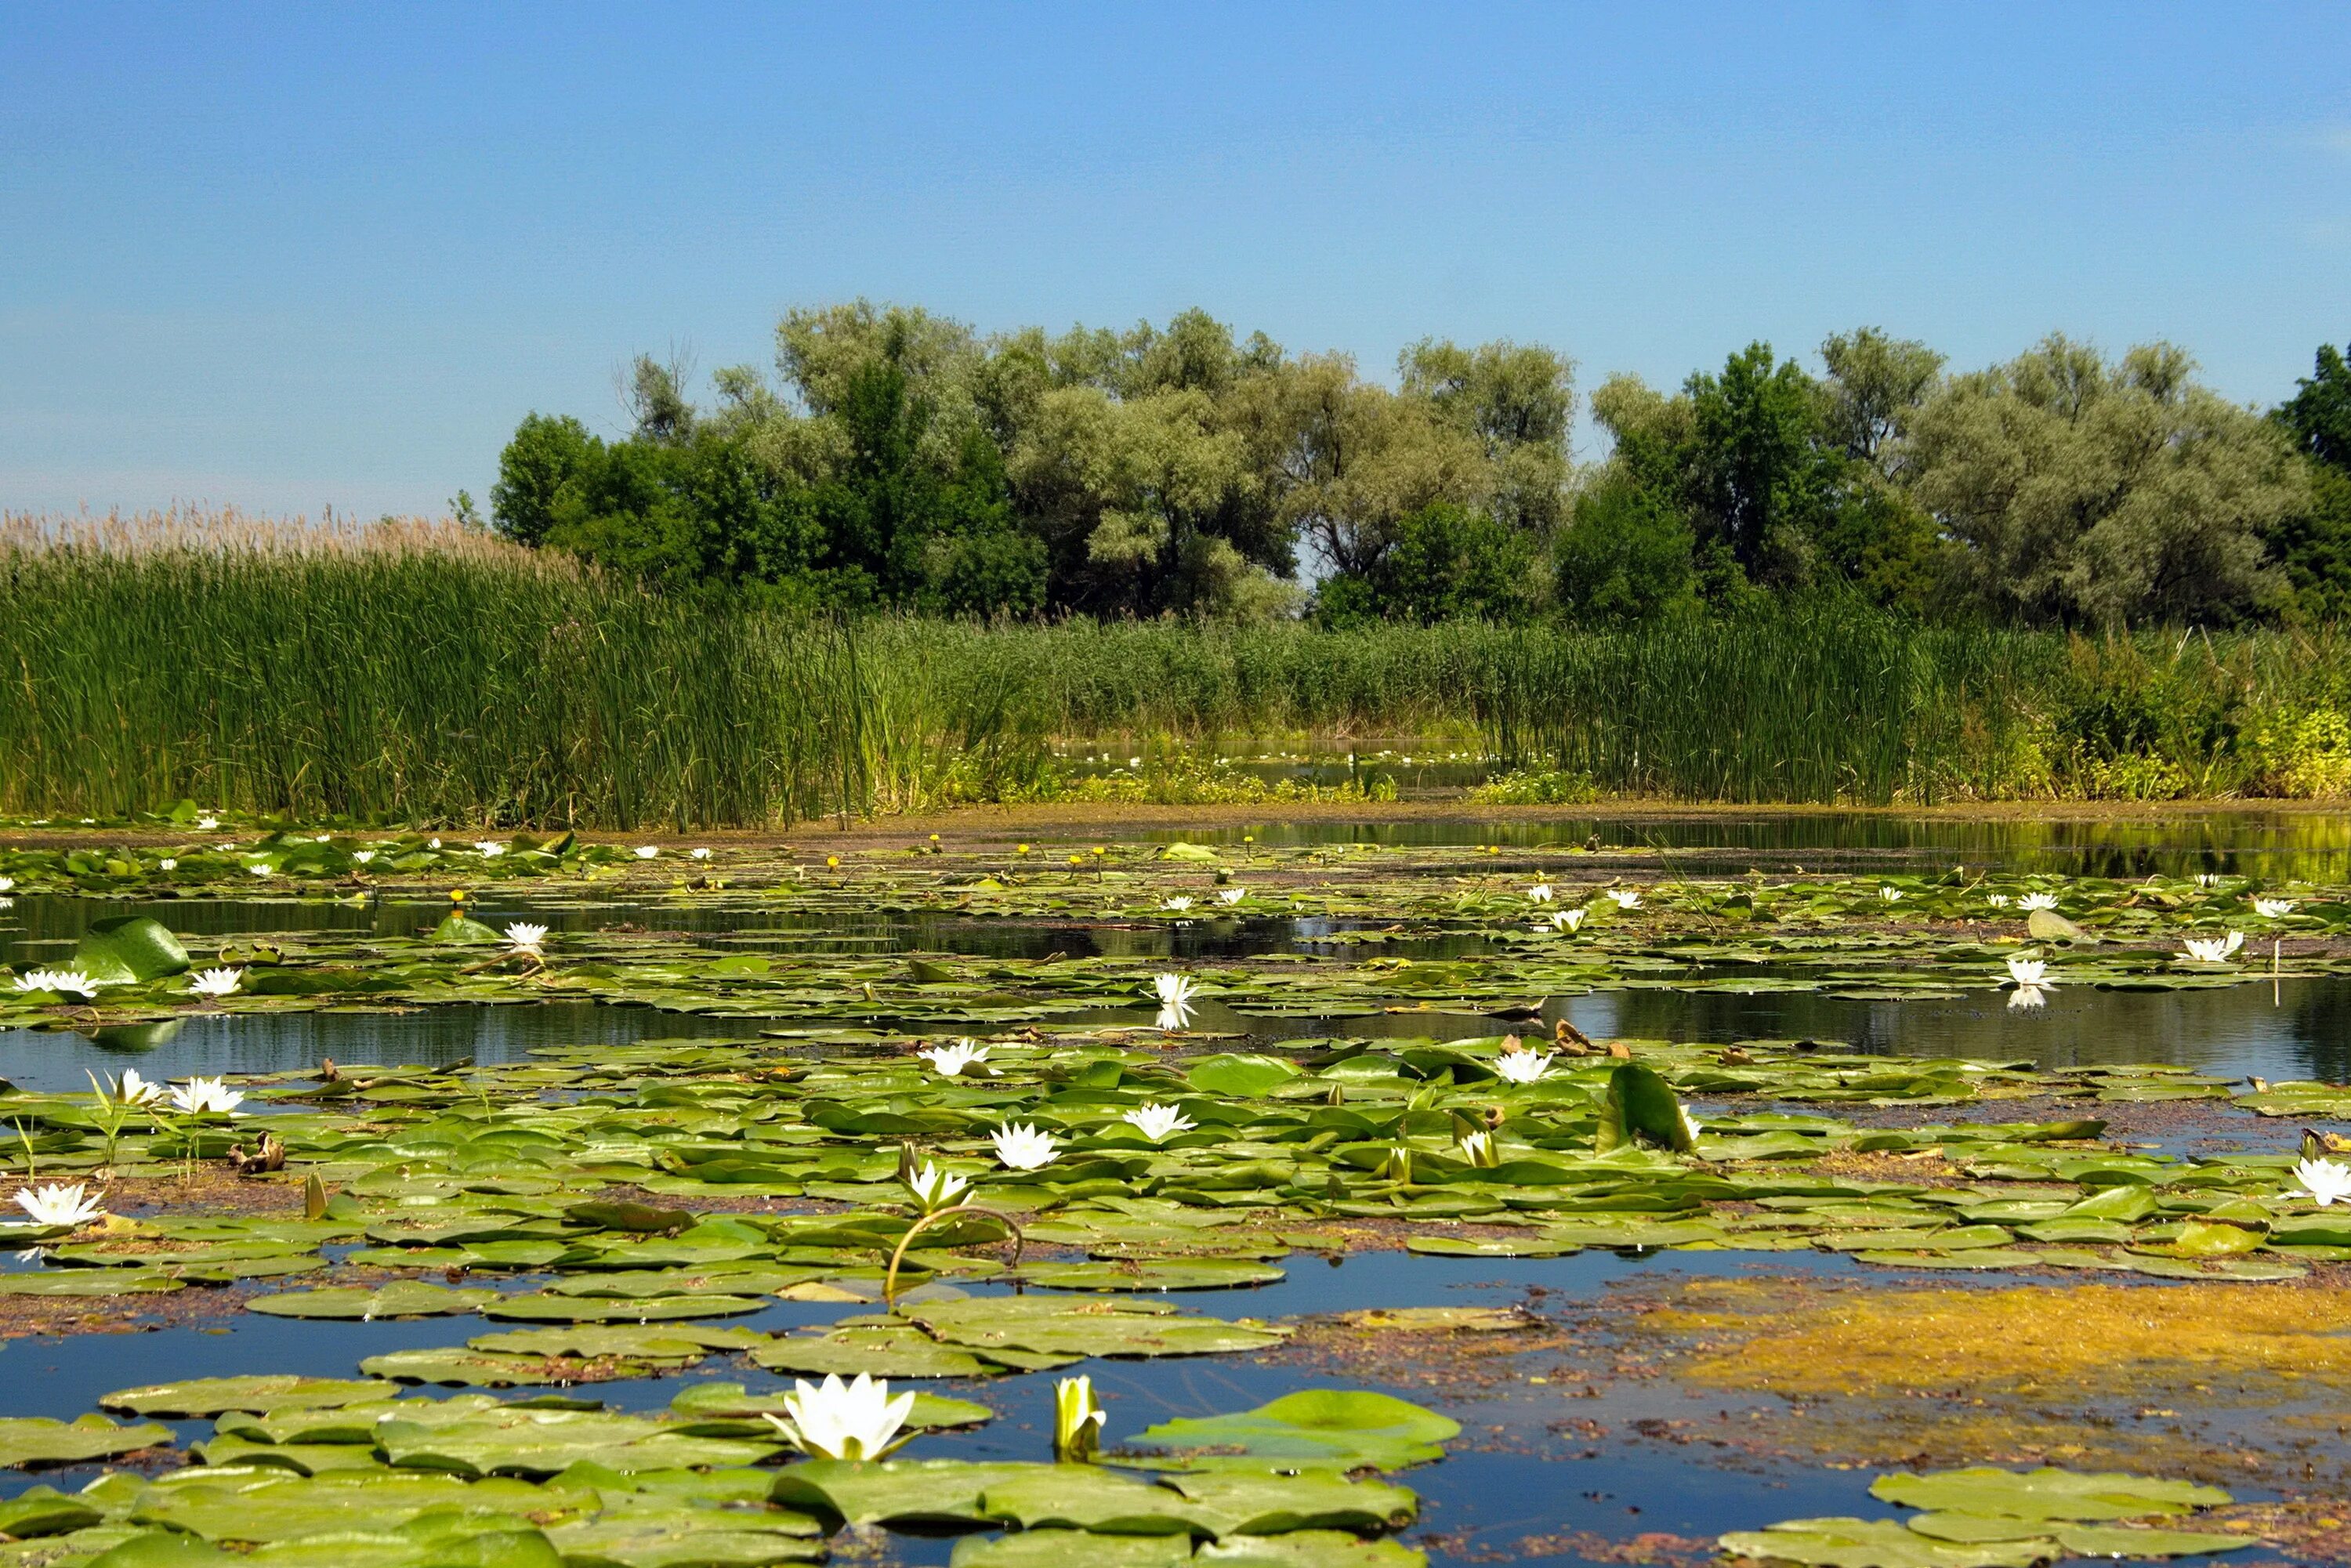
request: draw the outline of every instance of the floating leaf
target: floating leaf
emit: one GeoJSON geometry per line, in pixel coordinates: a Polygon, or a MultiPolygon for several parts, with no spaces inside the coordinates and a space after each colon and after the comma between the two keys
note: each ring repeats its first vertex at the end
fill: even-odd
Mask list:
{"type": "Polygon", "coordinates": [[[83,970],[93,982],[115,985],[142,983],[183,973],[191,967],[191,957],[177,937],[159,921],[148,916],[121,916],[92,922],[76,946],[73,967],[83,970]]]}

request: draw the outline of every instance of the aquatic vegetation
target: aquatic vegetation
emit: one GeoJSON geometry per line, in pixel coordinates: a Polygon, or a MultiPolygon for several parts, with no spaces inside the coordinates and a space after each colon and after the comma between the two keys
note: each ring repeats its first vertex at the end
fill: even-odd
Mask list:
{"type": "Polygon", "coordinates": [[[169,1093],[169,1102],[174,1109],[192,1116],[234,1114],[245,1100],[244,1093],[227,1089],[222,1078],[192,1077],[186,1083],[173,1088],[169,1093]]]}
{"type": "Polygon", "coordinates": [[[1087,1462],[1098,1452],[1101,1433],[1108,1422],[1107,1411],[1095,1399],[1092,1377],[1083,1375],[1058,1380],[1055,1385],[1055,1420],[1053,1448],[1055,1459],[1069,1462],[1087,1462]]]}
{"type": "Polygon", "coordinates": [[[1878,1500],[1927,1511],[1897,1521],[1840,1518],[1790,1521],[1723,1536],[1721,1547],[1733,1556],[1843,1568],[2022,1568],[2066,1557],[2159,1559],[2231,1552],[2252,1543],[2242,1534],[2178,1528],[2184,1515],[2231,1502],[2231,1493],[2217,1488],[2119,1473],[2081,1474],[2048,1467],[2024,1473],[1978,1467],[1956,1471],[1881,1476],[1870,1490],[1878,1500]]]}
{"type": "Polygon", "coordinates": [[[188,988],[192,995],[215,999],[235,994],[242,986],[243,971],[228,967],[214,967],[197,972],[190,980],[188,988]]]}
{"type": "Polygon", "coordinates": [[[2324,1158],[2304,1158],[2295,1165],[2294,1175],[2302,1185],[2304,1193],[2321,1208],[2351,1197],[2351,1166],[2324,1158]]]}
{"type": "Polygon", "coordinates": [[[78,1228],[105,1217],[104,1194],[89,1195],[84,1184],[61,1185],[18,1190],[13,1201],[30,1217],[29,1221],[15,1221],[18,1225],[78,1228]]]}
{"type": "Polygon", "coordinates": [[[915,1401],[912,1392],[891,1397],[887,1382],[862,1374],[847,1385],[836,1375],[828,1375],[820,1386],[797,1379],[793,1392],[783,1397],[789,1414],[766,1417],[799,1450],[819,1459],[869,1460],[884,1458],[915,1434],[902,1430],[915,1401]]]}
{"type": "Polygon", "coordinates": [[[2189,937],[2182,937],[2183,956],[2193,961],[2210,964],[2224,963],[2243,946],[2242,933],[2231,931],[2221,937],[2201,939],[2189,937]]]}
{"type": "Polygon", "coordinates": [[[1152,1143],[1162,1143],[1176,1133],[1189,1130],[1197,1125],[1177,1107],[1160,1103],[1146,1103],[1123,1113],[1122,1119],[1134,1127],[1152,1143]]]}
{"type": "Polygon", "coordinates": [[[977,1044],[971,1040],[962,1039],[943,1046],[924,1049],[914,1054],[930,1062],[934,1071],[943,1077],[951,1078],[960,1076],[967,1068],[985,1063],[989,1053],[990,1047],[977,1044]]]}
{"type": "Polygon", "coordinates": [[[991,1136],[998,1157],[1007,1168],[1019,1173],[1041,1169],[1056,1159],[1059,1145],[1050,1134],[1040,1132],[1034,1124],[1009,1124],[995,1131],[991,1136]]]}

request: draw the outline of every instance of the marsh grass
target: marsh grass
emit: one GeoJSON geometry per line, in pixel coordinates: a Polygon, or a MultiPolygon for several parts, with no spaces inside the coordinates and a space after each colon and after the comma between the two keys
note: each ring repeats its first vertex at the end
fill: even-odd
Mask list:
{"type": "Polygon", "coordinates": [[[1683,619],[1615,632],[1457,624],[1326,632],[1298,624],[1217,626],[1175,622],[992,625],[893,617],[831,623],[732,595],[661,593],[447,521],[311,524],[223,512],[96,517],[0,516],[0,813],[120,818],[178,800],[318,819],[609,827],[763,825],[833,813],[913,810],[951,800],[1052,798],[1055,741],[1114,736],[1204,756],[1237,743],[1339,742],[1362,734],[1472,742],[1500,767],[1586,779],[1608,794],[1736,801],[1905,802],[2061,795],[2145,798],[2351,791],[2351,659],[2333,632],[2083,637],[1970,627],[1924,627],[1823,607],[1747,620],[1683,619]]]}

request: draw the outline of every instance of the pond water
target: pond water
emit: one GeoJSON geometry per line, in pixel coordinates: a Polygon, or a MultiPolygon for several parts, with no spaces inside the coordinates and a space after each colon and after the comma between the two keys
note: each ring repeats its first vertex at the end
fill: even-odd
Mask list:
{"type": "Polygon", "coordinates": [[[1587,810],[1483,819],[1472,808],[1460,815],[1396,821],[1269,820],[1232,826],[1153,830],[1144,836],[1156,841],[1276,846],[1353,843],[1562,850],[1596,839],[1605,851],[1670,852],[1679,864],[1711,874],[1740,872],[1754,864],[1777,873],[1797,863],[1822,871],[1876,865],[1939,868],[1954,865],[2117,878],[2202,873],[2339,882],[2351,878],[2351,816],[2336,810],[2181,810],[2142,818],[1989,817],[1844,810],[1726,810],[1680,816],[1587,810]]]}
{"type": "MultiPolygon", "coordinates": [[[[1427,1389],[1390,1387],[1389,1391],[1440,1406],[1468,1428],[1442,1462],[1398,1476],[1422,1496],[1422,1529],[1442,1538],[1432,1562],[1468,1564],[1500,1549],[1520,1563],[1569,1564],[1588,1561],[1575,1552],[1515,1551],[1521,1538],[1581,1530],[1615,1538],[1652,1531],[1701,1538],[1781,1517],[1871,1511],[1869,1475],[1772,1465],[1726,1471],[1703,1454],[1673,1444],[1611,1443],[1599,1451],[1560,1453],[1546,1430],[1558,1417],[1555,1403],[1510,1396],[1430,1400],[1427,1389]]],[[[348,1377],[360,1358],[393,1349],[459,1345],[484,1329],[478,1318],[379,1322],[289,1322],[241,1315],[222,1327],[168,1327],[148,1333],[0,1342],[0,1416],[91,1408],[104,1394],[126,1386],[269,1370],[320,1377],[348,1377]]],[[[1630,1278],[1850,1274],[1846,1260],[1830,1257],[1766,1264],[1740,1256],[1597,1253],[1560,1260],[1440,1260],[1374,1252],[1332,1261],[1292,1256],[1285,1281],[1242,1291],[1186,1291],[1184,1304],[1227,1317],[1280,1318],[1375,1307],[1525,1307],[1540,1312],[1599,1302],[1612,1284],[1630,1278]]],[[[1165,1419],[1250,1407],[1302,1388],[1333,1386],[1327,1373],[1289,1365],[1279,1356],[1087,1362],[1063,1372],[925,1385],[930,1391],[990,1405],[998,1418],[974,1432],[926,1435],[904,1450],[904,1458],[1036,1459],[1049,1444],[1056,1377],[1089,1375],[1113,1416],[1113,1440],[1165,1419]]],[[[658,1411],[692,1381],[772,1382],[758,1370],[721,1361],[677,1376],[597,1385],[577,1391],[619,1410],[658,1411]]],[[[779,1303],[732,1324],[772,1331],[821,1324],[840,1314],[838,1306],[779,1303]]],[[[953,1542],[893,1535],[895,1562],[944,1565],[953,1542]]],[[[1607,1426],[1621,1427],[1676,1400],[1636,1399],[1595,1409],[1607,1426]]],[[[184,1444],[210,1437],[210,1421],[169,1422],[184,1444]]],[[[20,1492],[34,1478],[0,1472],[0,1496],[20,1492]]],[[[79,1467],[48,1474],[54,1485],[96,1470],[79,1467]]],[[[1337,1385],[1382,1386],[1376,1378],[1356,1377],[1337,1385]]]]}
{"type": "MultiPolygon", "coordinates": [[[[1887,1513],[1868,1493],[1873,1472],[1668,1436],[1715,1411],[1717,1395],[1631,1374],[1573,1408],[1552,1389],[1554,1352],[1494,1366],[1476,1384],[1384,1363],[1356,1366],[1273,1354],[1084,1363],[1111,1411],[1113,1440],[1167,1417],[1236,1411],[1305,1387],[1374,1387],[1442,1409],[1466,1427],[1443,1461],[1395,1476],[1421,1496],[1423,1517],[1409,1540],[1447,1568],[1505,1560],[1548,1565],[1628,1560],[1592,1547],[1651,1532],[1697,1539],[1798,1516],[1887,1513]]],[[[2062,985],[2028,1010],[1993,988],[1893,1001],[1777,988],[1761,968],[1746,991],[1718,967],[1664,983],[1541,998],[1540,1021],[1438,1009],[1320,1015],[1202,1007],[1194,1031],[1234,1051],[1328,1037],[1447,1040],[1548,1030],[1562,1019],[1593,1037],[1699,1042],[1806,1039],[1884,1056],[1967,1057],[2056,1067],[2164,1061],[2222,1078],[2351,1080],[2351,976],[2325,975],[2201,989],[2119,990],[2062,985]]],[[[1294,823],[1158,837],[1215,842],[1557,846],[1584,841],[1667,849],[1702,867],[1980,864],[2106,876],[2194,871],[2351,880],[2351,828],[2335,817],[2221,813],[2133,822],[1976,821],[1847,812],[1656,820],[1591,815],[1532,821],[1294,823]]],[[[0,1077],[29,1091],[68,1093],[132,1065],[149,1078],[301,1071],[320,1061],[447,1066],[517,1062],[549,1050],[758,1036],[760,1029],[811,1022],[559,1000],[417,1007],[400,1011],[197,1013],[158,1025],[87,1030],[0,1029],[0,1077]]],[[[949,955],[1019,961],[1059,956],[1215,961],[1281,954],[1374,956],[1333,939],[1370,921],[1260,916],[1159,923],[1000,918],[950,912],[826,912],[499,889],[483,902],[486,920],[532,919],[563,933],[675,932],[723,952],[949,955]]],[[[1849,1282],[1885,1278],[1839,1253],[1607,1250],[1565,1257],[1455,1259],[1369,1249],[1338,1260],[1296,1251],[1277,1284],[1184,1293],[1183,1305],[1220,1316],[1280,1319],[1374,1308],[1519,1307],[1553,1322],[1608,1317],[1627,1291],[1691,1281],[1849,1282]]],[[[363,1322],[290,1321],[225,1310],[249,1288],[232,1287],[211,1315],[176,1309],[145,1331],[0,1338],[0,1416],[76,1416],[122,1386],[259,1371],[348,1378],[365,1355],[464,1343],[486,1331],[478,1317],[363,1322]]],[[[0,964],[48,962],[106,915],[148,913],[187,936],[239,937],[270,932],[406,937],[433,925],[449,907],[437,898],[97,900],[24,894],[0,921],[0,964]]],[[[998,1417],[981,1428],[918,1438],[906,1458],[1040,1458],[1050,1438],[1054,1372],[925,1386],[992,1406],[998,1417]]],[[[688,1383],[721,1379],[771,1390],[779,1379],[722,1355],[687,1374],[585,1388],[614,1409],[657,1411],[688,1383]]],[[[776,1301],[729,1323],[768,1331],[828,1324],[845,1314],[839,1302],[776,1301]]],[[[1498,951],[1482,937],[1450,936],[1383,943],[1377,957],[1441,958],[1498,951]]],[[[898,1533],[882,1562],[946,1565],[953,1542],[898,1533]]],[[[1091,1007],[1055,1014],[1061,1024],[1149,1025],[1149,1011],[1091,1007]]],[[[0,1498],[42,1479],[68,1487],[96,1472],[85,1466],[41,1478],[0,1469],[0,1498]]],[[[531,1291],[549,1276],[475,1276],[466,1282],[531,1291]]],[[[1990,1270],[1964,1284],[1991,1290],[2022,1277],[1990,1270]]],[[[183,1443],[208,1437],[210,1422],[174,1422],[183,1443]]],[[[1599,1333],[1578,1329],[1579,1349],[1606,1359],[1599,1333]]],[[[2235,1489],[2241,1499],[2267,1496],[2257,1475],[2235,1489]]]]}

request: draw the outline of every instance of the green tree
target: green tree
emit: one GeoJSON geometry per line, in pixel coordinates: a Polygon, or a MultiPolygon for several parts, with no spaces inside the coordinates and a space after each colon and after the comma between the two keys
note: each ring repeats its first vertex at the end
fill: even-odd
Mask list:
{"type": "Polygon", "coordinates": [[[1318,594],[1317,615],[1327,624],[1350,624],[1378,618],[1427,623],[1460,620],[1515,622],[1531,618],[1538,601],[1537,539],[1531,533],[1452,503],[1439,502],[1423,507],[1402,519],[1387,549],[1364,571],[1342,573],[1326,580],[1318,594]]]}
{"type": "Polygon", "coordinates": [[[2272,554],[2291,584],[2295,618],[2313,622],[2351,619],[2351,363],[2330,343],[2317,349],[2313,376],[2299,381],[2297,392],[2271,415],[2306,460],[2310,492],[2307,504],[2281,520],[2271,536],[2272,554]]]}
{"type": "Polygon", "coordinates": [[[602,465],[603,445],[577,418],[533,413],[527,415],[500,455],[499,475],[491,490],[492,514],[496,530],[520,543],[534,545],[545,542],[569,492],[575,497],[590,473],[602,465]]]}
{"type": "Polygon", "coordinates": [[[2263,557],[2266,537],[2306,503],[2307,481],[2277,426],[2196,383],[2189,356],[2167,343],[2139,347],[2112,363],[2088,346],[2054,335],[2007,365],[1955,378],[1917,412],[1908,443],[1912,493],[1961,548],[1954,561],[1963,584],[1980,604],[2003,618],[2103,625],[2144,619],[2220,624],[2248,619],[2279,604],[2287,584],[2263,557]]]}
{"type": "Polygon", "coordinates": [[[1677,510],[1661,504],[1656,493],[1619,472],[1606,476],[1577,496],[1571,524],[1556,536],[1552,559],[1553,597],[1562,615],[1574,622],[1592,623],[1624,622],[1651,619],[1693,603],[1696,592],[1695,537],[1677,510]]]}

